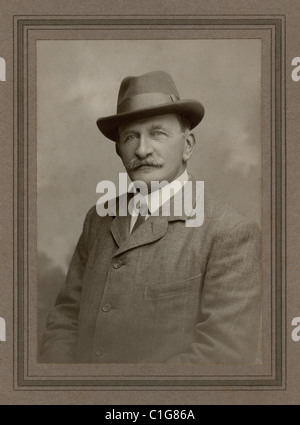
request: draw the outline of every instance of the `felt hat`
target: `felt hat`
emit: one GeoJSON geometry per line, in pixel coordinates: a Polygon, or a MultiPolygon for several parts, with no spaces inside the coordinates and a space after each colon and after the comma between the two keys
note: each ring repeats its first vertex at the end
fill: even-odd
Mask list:
{"type": "Polygon", "coordinates": [[[100,131],[108,138],[113,141],[116,141],[118,136],[118,126],[128,122],[165,114],[179,114],[190,122],[191,129],[200,123],[204,115],[204,107],[198,100],[184,99],[181,100],[175,84],[172,78],[167,72],[161,71],[153,71],[148,73],[137,76],[132,76],[126,77],[121,83],[117,103],[117,114],[99,118],[97,121],[97,125],[100,131]]]}

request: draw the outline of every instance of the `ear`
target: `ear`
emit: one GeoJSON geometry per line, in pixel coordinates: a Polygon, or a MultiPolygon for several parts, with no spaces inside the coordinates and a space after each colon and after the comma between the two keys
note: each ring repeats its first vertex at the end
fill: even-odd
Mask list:
{"type": "Polygon", "coordinates": [[[195,142],[195,138],[193,133],[189,132],[185,137],[185,143],[183,155],[183,161],[186,162],[189,160],[192,154],[194,148],[195,142]]]}

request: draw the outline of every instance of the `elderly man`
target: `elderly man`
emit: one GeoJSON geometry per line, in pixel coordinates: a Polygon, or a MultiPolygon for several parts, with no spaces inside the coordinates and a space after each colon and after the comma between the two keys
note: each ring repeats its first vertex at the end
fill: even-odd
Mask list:
{"type": "Polygon", "coordinates": [[[195,139],[191,130],[202,120],[204,113],[202,104],[194,100],[180,100],[176,86],[169,74],[162,71],[156,71],[135,77],[127,77],[122,81],[118,98],[117,114],[99,119],[97,123],[99,129],[107,138],[115,142],[116,149],[132,182],[143,181],[150,192],[144,196],[145,214],[120,214],[99,216],[95,206],[88,212],[80,238],[71,262],[65,285],[57,298],[56,305],[49,317],[41,351],[44,362],[162,363],[167,362],[189,363],[204,362],[231,363],[252,363],[256,360],[260,315],[260,234],[258,226],[205,192],[204,200],[197,197],[194,189],[192,203],[194,207],[200,201],[204,209],[204,220],[202,226],[189,226],[190,214],[186,211],[174,213],[174,199],[183,196],[187,182],[195,183],[186,168],[194,147],[195,139]],[[167,198],[162,195],[175,181],[177,185],[167,198]],[[161,214],[165,201],[171,206],[169,215],[161,214]],[[151,190],[153,181],[166,184],[156,190],[151,190]]]}

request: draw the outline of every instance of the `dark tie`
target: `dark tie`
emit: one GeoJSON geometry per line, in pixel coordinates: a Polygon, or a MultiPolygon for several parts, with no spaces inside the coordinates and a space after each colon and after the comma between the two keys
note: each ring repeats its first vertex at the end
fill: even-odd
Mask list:
{"type": "Polygon", "coordinates": [[[137,219],[134,225],[131,233],[132,233],[146,220],[146,216],[142,216],[140,213],[137,217],[137,219]]]}
{"type": "Polygon", "coordinates": [[[146,200],[145,199],[142,195],[139,195],[139,200],[137,203],[139,213],[138,214],[137,219],[135,223],[131,232],[132,233],[146,220],[146,216],[149,212],[146,200]]]}

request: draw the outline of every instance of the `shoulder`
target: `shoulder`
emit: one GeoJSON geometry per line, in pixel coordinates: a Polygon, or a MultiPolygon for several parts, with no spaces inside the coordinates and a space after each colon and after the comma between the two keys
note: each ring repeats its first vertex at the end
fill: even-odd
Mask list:
{"type": "Polygon", "coordinates": [[[213,195],[206,192],[204,198],[204,219],[209,227],[214,233],[217,236],[222,237],[232,235],[232,237],[245,237],[253,235],[258,238],[260,238],[260,229],[258,225],[255,221],[250,219],[232,207],[221,201],[213,195]]]}
{"type": "Polygon", "coordinates": [[[225,232],[229,233],[233,232],[237,229],[244,228],[251,230],[256,233],[260,234],[260,229],[257,223],[249,218],[227,203],[221,200],[204,187],[203,194],[198,200],[198,193],[195,189],[196,185],[195,186],[196,180],[189,174],[190,180],[193,184],[193,200],[196,196],[196,210],[197,208],[197,203],[200,202],[200,206],[203,201],[204,203],[204,221],[203,225],[206,230],[212,230],[215,232],[225,232]]]}
{"type": "Polygon", "coordinates": [[[99,209],[98,211],[97,205],[93,205],[88,211],[85,218],[84,225],[85,226],[89,228],[89,229],[97,227],[100,225],[102,225],[106,220],[108,216],[109,219],[111,215],[108,213],[104,216],[99,214],[99,209]]]}
{"type": "Polygon", "coordinates": [[[107,222],[111,222],[115,217],[118,213],[120,208],[120,203],[124,206],[122,207],[127,209],[127,202],[128,194],[126,193],[120,196],[107,200],[107,199],[103,202],[97,202],[97,204],[91,207],[88,211],[85,218],[85,222],[87,226],[97,226],[102,225],[107,222]]]}
{"type": "Polygon", "coordinates": [[[230,259],[231,268],[240,263],[241,259],[245,267],[250,267],[257,268],[260,262],[261,250],[261,234],[260,229],[257,223],[242,214],[235,209],[222,202],[212,195],[206,194],[206,204],[205,208],[206,214],[207,238],[210,245],[210,254],[212,259],[230,259]]]}

